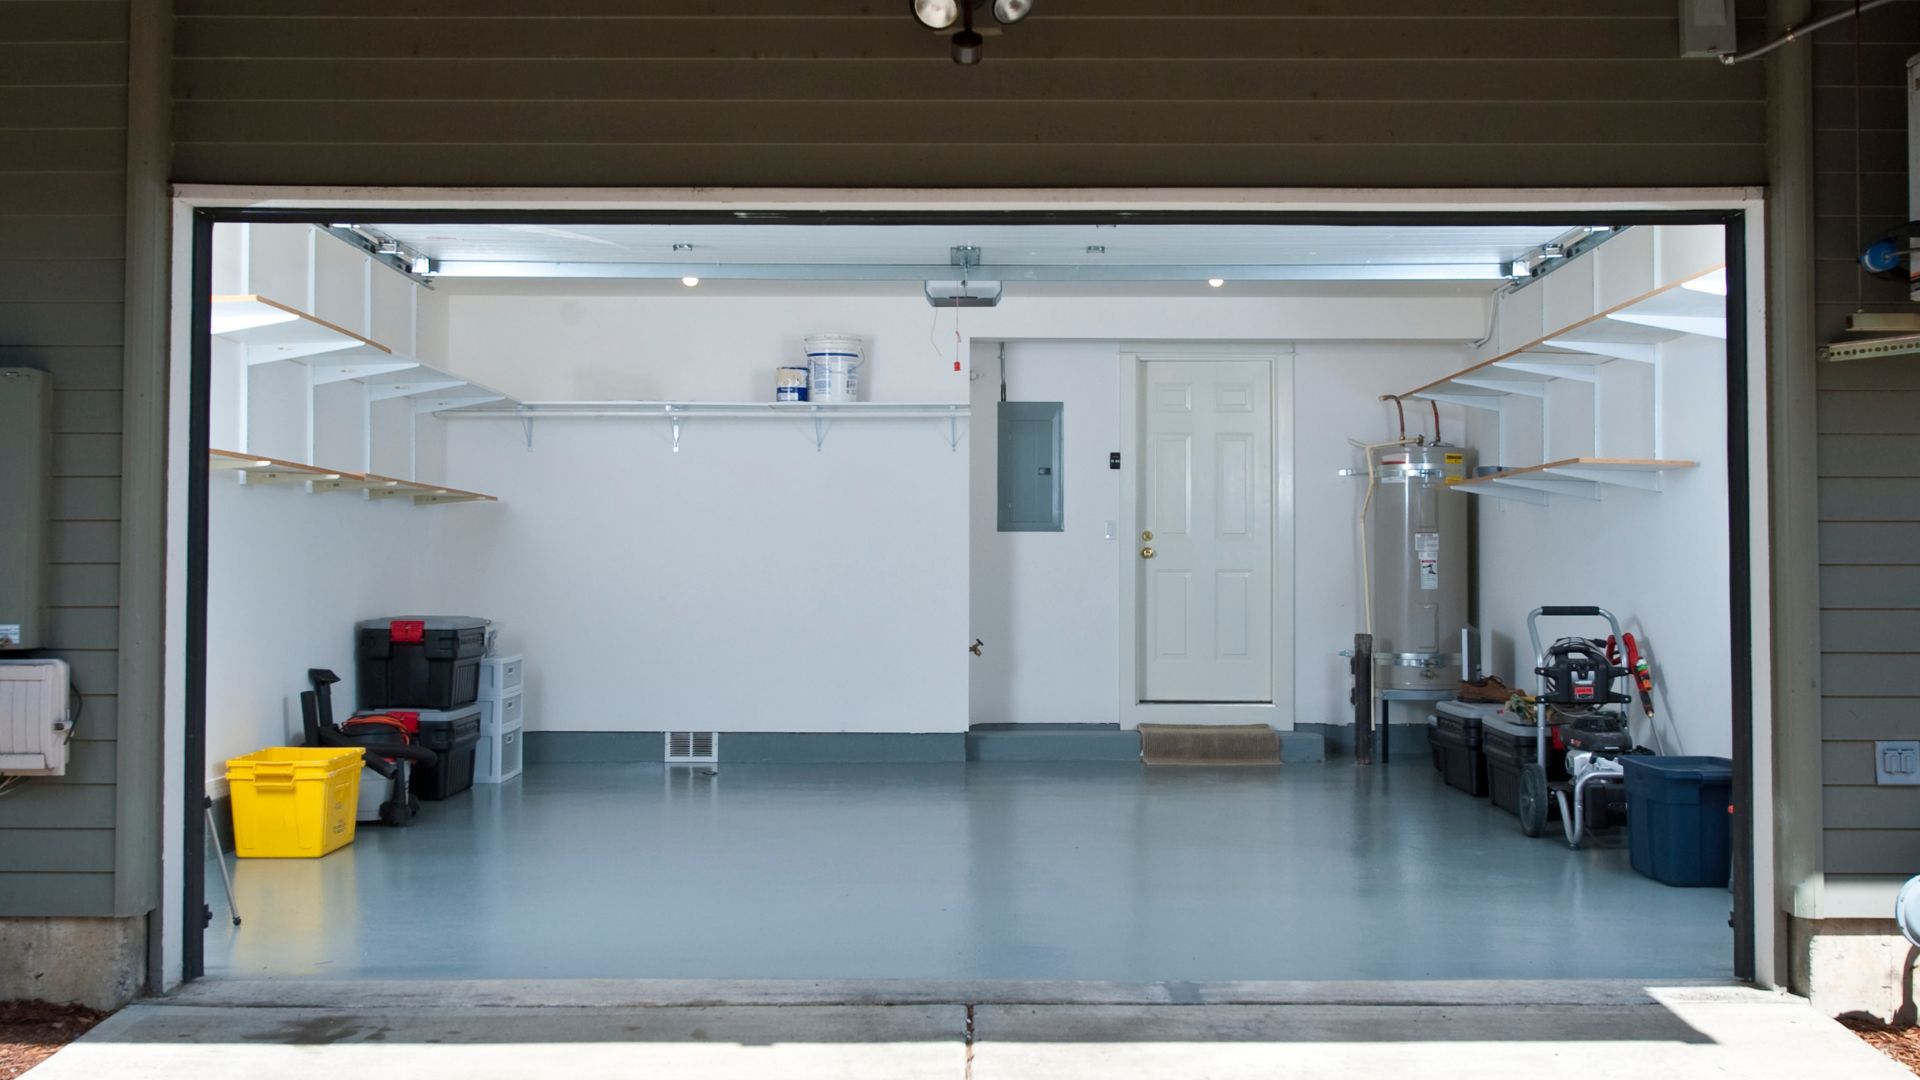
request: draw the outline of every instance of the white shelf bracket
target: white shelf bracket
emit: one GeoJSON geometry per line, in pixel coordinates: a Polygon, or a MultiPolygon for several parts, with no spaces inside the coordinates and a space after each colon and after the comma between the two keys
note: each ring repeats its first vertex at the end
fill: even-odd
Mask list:
{"type": "Polygon", "coordinates": [[[1504,394],[1515,394],[1543,399],[1547,396],[1546,383],[1534,380],[1509,380],[1479,377],[1455,377],[1452,382],[1457,385],[1489,390],[1504,394]]]}
{"type": "Polygon", "coordinates": [[[1447,404],[1451,404],[1498,413],[1504,410],[1505,395],[1488,394],[1484,395],[1450,394],[1431,390],[1414,396],[1447,404]]]}
{"type": "Polygon", "coordinates": [[[1547,506],[1549,501],[1547,493],[1528,489],[1511,487],[1501,488],[1491,488],[1483,486],[1457,488],[1462,492],[1478,496],[1520,502],[1538,506],[1547,506]]]}
{"type": "Polygon", "coordinates": [[[1616,342],[1558,338],[1548,340],[1545,344],[1555,348],[1606,358],[1653,364],[1658,360],[1658,347],[1652,344],[1629,342],[1616,342]]]}
{"type": "Polygon", "coordinates": [[[949,432],[948,439],[951,451],[957,452],[961,436],[959,428],[959,410],[957,405],[949,410],[949,432]]]}
{"type": "Polygon", "coordinates": [[[1526,476],[1496,478],[1495,483],[1507,487],[1533,490],[1552,495],[1566,495],[1599,502],[1601,498],[1599,484],[1589,481],[1532,479],[1526,476]]]}
{"type": "Polygon", "coordinates": [[[681,417],[674,406],[669,405],[665,407],[665,413],[671,424],[671,452],[676,454],[680,452],[681,444],[681,417]]]}
{"type": "Polygon", "coordinates": [[[825,420],[819,407],[814,405],[810,410],[813,419],[814,437],[817,452],[823,452],[826,433],[831,423],[825,420]]]}
{"type": "Polygon", "coordinates": [[[1496,361],[1494,366],[1506,370],[1542,376],[1553,379],[1596,383],[1599,378],[1593,366],[1568,364],[1564,365],[1538,364],[1512,360],[1496,361]]]}
{"type": "Polygon", "coordinates": [[[1655,471],[1639,471],[1596,469],[1584,468],[1577,466],[1565,466],[1544,470],[1546,474],[1602,484],[1610,484],[1657,492],[1662,490],[1662,473],[1655,471]]]}
{"type": "Polygon", "coordinates": [[[533,446],[533,440],[534,418],[531,416],[524,416],[520,418],[523,430],[523,437],[526,449],[531,450],[533,446]]]}

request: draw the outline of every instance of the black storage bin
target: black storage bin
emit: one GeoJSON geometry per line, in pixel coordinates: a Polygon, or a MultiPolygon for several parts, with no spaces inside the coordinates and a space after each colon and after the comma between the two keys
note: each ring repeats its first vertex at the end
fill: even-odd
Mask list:
{"type": "MultiPolygon", "coordinates": [[[[1535,726],[1506,717],[1485,721],[1482,726],[1482,751],[1487,769],[1490,799],[1494,805],[1517,815],[1519,780],[1521,769],[1537,763],[1538,740],[1535,726]]],[[[1566,776],[1563,756],[1553,752],[1550,732],[1547,771],[1549,780],[1564,780],[1566,776]]],[[[1549,812],[1553,812],[1554,804],[1549,801],[1549,812]]]]}
{"type": "Polygon", "coordinates": [[[478,699],[481,659],[485,652],[488,620],[470,617],[442,616],[408,616],[361,621],[357,627],[358,708],[363,709],[455,709],[471,704],[478,699]]]}
{"type": "Polygon", "coordinates": [[[477,745],[480,741],[481,711],[478,706],[448,711],[420,711],[418,744],[439,753],[439,760],[435,765],[417,767],[412,774],[411,789],[414,796],[427,801],[439,801],[469,790],[474,782],[477,745]]]}
{"type": "Polygon", "coordinates": [[[1481,725],[1479,719],[1454,716],[1439,711],[1431,737],[1442,757],[1444,778],[1447,785],[1477,797],[1487,795],[1487,765],[1480,749],[1481,725]]]}

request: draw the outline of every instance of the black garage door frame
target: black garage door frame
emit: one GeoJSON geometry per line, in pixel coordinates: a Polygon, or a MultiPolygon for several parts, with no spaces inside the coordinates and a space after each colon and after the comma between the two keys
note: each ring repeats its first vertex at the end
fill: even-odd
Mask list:
{"type": "Polygon", "coordinates": [[[187,502],[184,705],[185,710],[183,822],[182,973],[184,981],[204,976],[204,933],[212,918],[205,896],[206,703],[207,622],[210,476],[202,466],[210,451],[211,325],[214,226],[221,223],[328,223],[346,220],[439,224],[853,225],[1053,225],[1057,224],[1427,226],[1578,225],[1720,225],[1724,228],[1727,275],[1726,374],[1730,604],[1728,632],[1734,785],[1733,917],[1735,978],[1752,980],[1755,970],[1755,873],[1753,644],[1749,366],[1746,211],[1498,212],[1488,211],[1344,212],[1022,210],[949,212],[881,211],[741,211],[394,210],[348,207],[332,209],[195,208],[191,233],[190,387],[187,502]]]}

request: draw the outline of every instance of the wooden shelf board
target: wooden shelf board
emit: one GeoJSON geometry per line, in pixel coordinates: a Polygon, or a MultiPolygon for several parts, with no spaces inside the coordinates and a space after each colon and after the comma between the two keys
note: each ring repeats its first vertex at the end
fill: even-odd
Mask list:
{"type": "Polygon", "coordinates": [[[210,449],[209,454],[210,467],[218,470],[235,471],[251,475],[278,474],[299,474],[301,479],[342,475],[338,471],[300,463],[258,455],[217,449],[210,449]]]}
{"type": "Polygon", "coordinates": [[[1665,472],[1697,467],[1697,462],[1684,460],[1607,458],[1571,458],[1469,478],[1450,485],[1474,494],[1504,493],[1502,489],[1518,488],[1543,493],[1573,494],[1597,499],[1599,485],[1610,484],[1654,491],[1660,490],[1659,475],[1665,472]]]}
{"type": "Polygon", "coordinates": [[[269,298],[253,294],[216,296],[212,298],[212,331],[214,335],[241,343],[255,349],[264,349],[285,355],[260,357],[254,359],[300,359],[310,356],[330,356],[349,350],[363,355],[378,354],[391,355],[391,349],[364,336],[269,298]]]}
{"type": "MultiPolygon", "coordinates": [[[[1474,374],[1502,361],[1513,359],[1560,341],[1579,341],[1584,333],[1596,340],[1658,343],[1675,339],[1684,332],[1645,326],[1612,318],[1664,294],[1684,289],[1687,282],[1707,278],[1725,270],[1724,264],[1719,264],[1700,273],[1668,284],[1546,334],[1518,347],[1399,395],[1388,395],[1385,400],[1419,397],[1435,391],[1446,392],[1447,384],[1460,377],[1474,374]]],[[[1725,302],[1712,294],[1686,290],[1690,295],[1725,302]]]]}
{"type": "Polygon", "coordinates": [[[250,294],[213,296],[213,334],[249,346],[248,362],[298,361],[312,368],[315,386],[353,380],[369,387],[369,397],[376,401],[405,397],[428,403],[421,411],[469,407],[476,402],[509,400],[505,394],[397,352],[392,348],[285,304],[263,296],[250,294]]]}
{"type": "Polygon", "coordinates": [[[411,498],[415,505],[430,505],[444,503],[482,501],[498,501],[495,496],[437,485],[367,474],[366,480],[378,482],[378,486],[370,486],[367,490],[371,498],[411,498]]]}
{"type": "Polygon", "coordinates": [[[416,505],[480,501],[498,501],[497,497],[440,485],[428,484],[369,473],[355,473],[232,451],[214,449],[209,451],[210,468],[240,473],[251,483],[310,483],[313,491],[360,491],[372,498],[411,498],[416,505]]]}
{"type": "Polygon", "coordinates": [[[1697,461],[1677,460],[1578,457],[1511,469],[1459,481],[1455,487],[1534,474],[1547,473],[1551,470],[1573,468],[1602,472],[1645,473],[1666,471],[1697,467],[1697,461]]]}

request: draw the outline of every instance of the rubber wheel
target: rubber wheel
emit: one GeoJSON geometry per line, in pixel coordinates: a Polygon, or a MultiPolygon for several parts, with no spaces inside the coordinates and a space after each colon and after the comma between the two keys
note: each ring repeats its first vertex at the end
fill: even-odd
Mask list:
{"type": "Polygon", "coordinates": [[[404,811],[393,802],[389,801],[381,804],[379,815],[382,824],[391,827],[397,827],[405,824],[404,811]]]}
{"type": "Polygon", "coordinates": [[[1543,835],[1549,812],[1549,793],[1544,769],[1536,766],[1524,769],[1520,772],[1517,799],[1517,811],[1522,831],[1527,837],[1538,837],[1543,835]]]}

